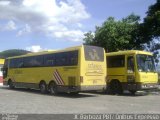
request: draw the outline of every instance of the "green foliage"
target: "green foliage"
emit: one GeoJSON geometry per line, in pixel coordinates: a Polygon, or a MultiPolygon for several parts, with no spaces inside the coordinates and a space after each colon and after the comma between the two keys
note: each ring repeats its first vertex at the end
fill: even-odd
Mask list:
{"type": "Polygon", "coordinates": [[[160,39],[160,0],[156,0],[158,1],[153,5],[149,6],[147,13],[146,12],[147,15],[142,23],[139,23],[140,17],[136,15],[132,14],[121,20],[117,21],[112,17],[110,17],[100,26],[96,27],[95,33],[89,32],[85,34],[84,43],[84,44],[100,46],[105,48],[106,52],[110,52],[114,51],[123,50],[137,49],[141,50],[144,49],[149,51],[153,53],[157,63],[158,63],[159,59],[160,39]]]}
{"type": "Polygon", "coordinates": [[[94,37],[93,33],[90,31],[89,32],[84,34],[85,38],[84,39],[85,43],[83,44],[89,45],[93,45],[91,44],[95,41],[93,41],[94,37]]]}
{"type": "Polygon", "coordinates": [[[109,52],[114,51],[122,50],[127,49],[132,49],[137,47],[141,47],[139,45],[141,44],[137,43],[139,44],[135,43],[138,41],[134,41],[133,37],[134,38],[136,34],[136,32],[138,28],[139,23],[138,22],[140,18],[140,17],[133,14],[132,14],[128,16],[119,21],[116,21],[113,17],[109,17],[102,25],[101,27],[96,27],[95,36],[93,36],[91,32],[86,33],[84,38],[85,44],[101,46],[105,48],[105,50],[109,52]]]}
{"type": "Polygon", "coordinates": [[[154,56],[156,59],[157,64],[159,61],[159,51],[158,51],[160,48],[160,0],[156,0],[158,1],[153,5],[150,6],[147,12],[147,16],[144,18],[144,22],[143,22],[141,27],[142,31],[143,40],[146,40],[146,43],[149,50],[150,51],[154,53],[154,56]]]}
{"type": "Polygon", "coordinates": [[[153,37],[159,37],[160,35],[160,0],[156,0],[158,1],[153,5],[150,6],[147,12],[147,15],[144,19],[144,25],[146,29],[148,29],[149,34],[153,37]]]}
{"type": "Polygon", "coordinates": [[[15,56],[23,55],[31,52],[28,52],[30,51],[16,49],[10,49],[12,50],[8,50],[1,52],[0,53],[0,58],[5,58],[15,56]]]}

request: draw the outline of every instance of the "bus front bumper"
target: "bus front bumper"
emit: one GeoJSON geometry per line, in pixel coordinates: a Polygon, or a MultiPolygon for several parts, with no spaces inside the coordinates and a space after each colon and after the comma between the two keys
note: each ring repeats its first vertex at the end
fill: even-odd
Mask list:
{"type": "Polygon", "coordinates": [[[123,83],[122,86],[124,90],[137,90],[135,91],[140,90],[144,90],[157,89],[158,88],[158,84],[156,83],[123,83]]]}

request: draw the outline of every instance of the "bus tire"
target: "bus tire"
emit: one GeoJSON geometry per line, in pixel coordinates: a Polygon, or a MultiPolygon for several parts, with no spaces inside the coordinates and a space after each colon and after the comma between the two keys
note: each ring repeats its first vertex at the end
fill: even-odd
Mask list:
{"type": "Polygon", "coordinates": [[[15,87],[11,79],[10,81],[9,79],[8,84],[10,89],[14,89],[15,87]]]}
{"type": "Polygon", "coordinates": [[[133,95],[135,95],[136,91],[137,90],[129,90],[129,92],[133,95]]]}
{"type": "Polygon", "coordinates": [[[39,87],[42,94],[48,93],[47,92],[47,86],[45,82],[40,82],[40,83],[39,87]]]}
{"type": "Polygon", "coordinates": [[[50,94],[55,95],[59,94],[58,93],[57,86],[55,82],[51,82],[49,85],[49,90],[50,94]]]}
{"type": "Polygon", "coordinates": [[[122,94],[123,93],[123,89],[121,84],[118,80],[115,80],[111,81],[109,88],[110,93],[113,94],[122,94]]]}

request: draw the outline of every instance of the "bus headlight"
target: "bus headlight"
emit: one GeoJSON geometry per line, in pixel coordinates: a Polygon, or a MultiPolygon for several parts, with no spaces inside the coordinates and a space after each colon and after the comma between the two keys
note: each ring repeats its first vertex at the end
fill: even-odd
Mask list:
{"type": "Polygon", "coordinates": [[[127,82],[132,83],[130,82],[135,82],[135,77],[131,75],[129,76],[127,76],[127,82]]]}

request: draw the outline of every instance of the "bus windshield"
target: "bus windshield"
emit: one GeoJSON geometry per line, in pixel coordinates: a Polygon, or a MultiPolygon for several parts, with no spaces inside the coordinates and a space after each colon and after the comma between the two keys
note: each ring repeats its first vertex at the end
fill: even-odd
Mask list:
{"type": "Polygon", "coordinates": [[[94,46],[90,46],[84,45],[85,59],[87,61],[102,61],[100,62],[104,61],[104,52],[103,48],[94,46]]]}
{"type": "Polygon", "coordinates": [[[137,65],[139,72],[155,72],[156,70],[155,71],[155,66],[153,56],[149,55],[138,54],[137,57],[137,65]]]}

